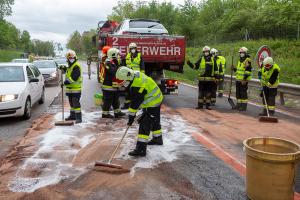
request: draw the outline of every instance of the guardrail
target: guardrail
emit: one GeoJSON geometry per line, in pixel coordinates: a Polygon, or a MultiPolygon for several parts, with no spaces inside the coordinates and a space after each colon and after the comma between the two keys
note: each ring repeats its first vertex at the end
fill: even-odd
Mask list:
{"type": "MultiPolygon", "coordinates": [[[[278,88],[278,92],[280,97],[280,101],[281,105],[285,105],[284,93],[285,94],[293,95],[297,96],[300,96],[300,85],[291,84],[285,83],[280,83],[278,88]]],[[[257,89],[261,88],[260,80],[258,79],[251,79],[253,80],[249,81],[248,85],[252,87],[259,88],[257,89]]],[[[230,75],[225,75],[225,79],[224,77],[225,82],[230,82],[230,75]]],[[[235,81],[235,76],[233,76],[233,81],[235,81]]]]}

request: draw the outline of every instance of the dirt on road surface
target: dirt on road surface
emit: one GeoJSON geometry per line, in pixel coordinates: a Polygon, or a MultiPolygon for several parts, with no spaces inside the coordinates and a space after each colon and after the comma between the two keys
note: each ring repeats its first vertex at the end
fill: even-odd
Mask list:
{"type": "Polygon", "coordinates": [[[196,142],[199,136],[205,136],[243,163],[245,162],[242,150],[242,141],[248,137],[257,136],[274,136],[289,139],[300,143],[299,133],[300,125],[281,120],[278,124],[259,123],[255,118],[233,113],[223,113],[215,111],[199,110],[179,108],[175,109],[162,106],[162,123],[164,138],[164,146],[148,146],[147,157],[137,159],[127,156],[129,150],[135,147],[137,129],[137,125],[130,128],[127,136],[118,153],[114,162],[120,164],[129,169],[130,173],[111,174],[98,171],[93,165],[96,160],[106,160],[126,129],[126,119],[117,120],[107,119],[101,119],[101,113],[97,111],[84,113],[83,123],[70,127],[54,127],[54,121],[59,120],[61,116],[48,114],[35,121],[32,128],[28,130],[25,136],[11,151],[6,157],[2,158],[0,170],[1,175],[0,190],[0,199],[141,199],[203,199],[207,200],[214,199],[246,199],[244,184],[244,179],[232,168],[219,159],[212,156],[209,149],[196,142]]]}

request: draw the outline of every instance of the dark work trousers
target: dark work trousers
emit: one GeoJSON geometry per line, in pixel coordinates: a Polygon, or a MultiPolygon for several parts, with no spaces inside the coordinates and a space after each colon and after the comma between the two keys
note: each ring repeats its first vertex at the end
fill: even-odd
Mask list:
{"type": "Polygon", "coordinates": [[[240,105],[247,105],[248,99],[248,93],[247,95],[248,87],[248,82],[245,83],[247,84],[242,85],[241,81],[236,81],[236,95],[237,103],[240,105]]]}
{"type": "Polygon", "coordinates": [[[218,94],[223,94],[224,90],[224,79],[220,79],[218,83],[218,94]]]}
{"type": "Polygon", "coordinates": [[[113,91],[103,90],[103,100],[102,113],[105,114],[109,114],[109,111],[111,107],[112,106],[114,110],[114,113],[116,113],[120,112],[119,92],[120,91],[113,91]]]}
{"type": "Polygon", "coordinates": [[[215,104],[216,102],[217,90],[218,84],[217,86],[218,83],[217,82],[213,82],[212,87],[211,102],[211,103],[215,104]]]}
{"type": "Polygon", "coordinates": [[[70,112],[79,113],[81,113],[81,105],[80,103],[81,93],[67,93],[66,95],[68,96],[70,107],[70,112]]]}
{"type": "Polygon", "coordinates": [[[130,104],[131,100],[130,99],[130,87],[127,87],[125,91],[125,100],[124,104],[128,104],[126,105],[130,104]]]}
{"type": "Polygon", "coordinates": [[[139,128],[138,141],[143,142],[148,142],[150,133],[151,131],[153,135],[153,137],[158,137],[162,135],[160,120],[160,106],[158,106],[156,107],[145,108],[144,107],[142,116],[138,119],[139,124],[139,128]]]}
{"type": "Polygon", "coordinates": [[[214,81],[199,81],[198,84],[199,93],[198,94],[198,106],[202,107],[205,104],[210,105],[211,103],[211,98],[213,90],[213,84],[215,84],[214,81]]]}
{"type": "MultiPolygon", "coordinates": [[[[265,94],[267,104],[266,106],[265,103],[264,99],[261,100],[263,100],[264,108],[265,110],[267,105],[268,107],[269,111],[270,114],[274,114],[275,112],[275,100],[277,93],[277,88],[269,88],[265,86],[264,85],[263,90],[265,94]]],[[[263,96],[261,97],[263,98],[263,96]]]]}

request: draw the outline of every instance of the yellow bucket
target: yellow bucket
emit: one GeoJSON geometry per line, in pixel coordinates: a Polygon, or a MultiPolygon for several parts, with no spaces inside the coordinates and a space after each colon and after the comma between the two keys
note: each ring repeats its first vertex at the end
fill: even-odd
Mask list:
{"type": "Polygon", "coordinates": [[[267,137],[259,137],[255,138],[246,139],[243,143],[246,151],[246,192],[249,199],[254,200],[293,200],[294,196],[293,186],[294,186],[296,163],[300,157],[300,146],[290,141],[277,138],[267,137]]]}
{"type": "Polygon", "coordinates": [[[96,93],[94,96],[94,101],[96,106],[102,106],[103,102],[103,94],[101,93],[96,93]]]}

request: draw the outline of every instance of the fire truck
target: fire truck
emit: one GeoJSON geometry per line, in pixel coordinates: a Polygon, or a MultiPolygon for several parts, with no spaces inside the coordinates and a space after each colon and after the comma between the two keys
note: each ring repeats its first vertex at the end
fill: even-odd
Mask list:
{"type": "Polygon", "coordinates": [[[156,81],[164,94],[169,94],[178,93],[178,81],[173,79],[166,78],[164,71],[167,70],[180,73],[183,73],[183,67],[185,59],[186,42],[184,36],[177,36],[169,35],[167,31],[158,20],[140,19],[128,19],[119,24],[113,21],[102,21],[98,23],[98,34],[96,39],[96,43],[98,48],[97,71],[98,81],[101,82],[103,74],[104,68],[101,62],[102,58],[102,48],[107,45],[119,49],[121,56],[125,57],[128,51],[128,46],[131,42],[135,42],[138,47],[138,51],[141,52],[145,65],[145,73],[156,81]]]}

